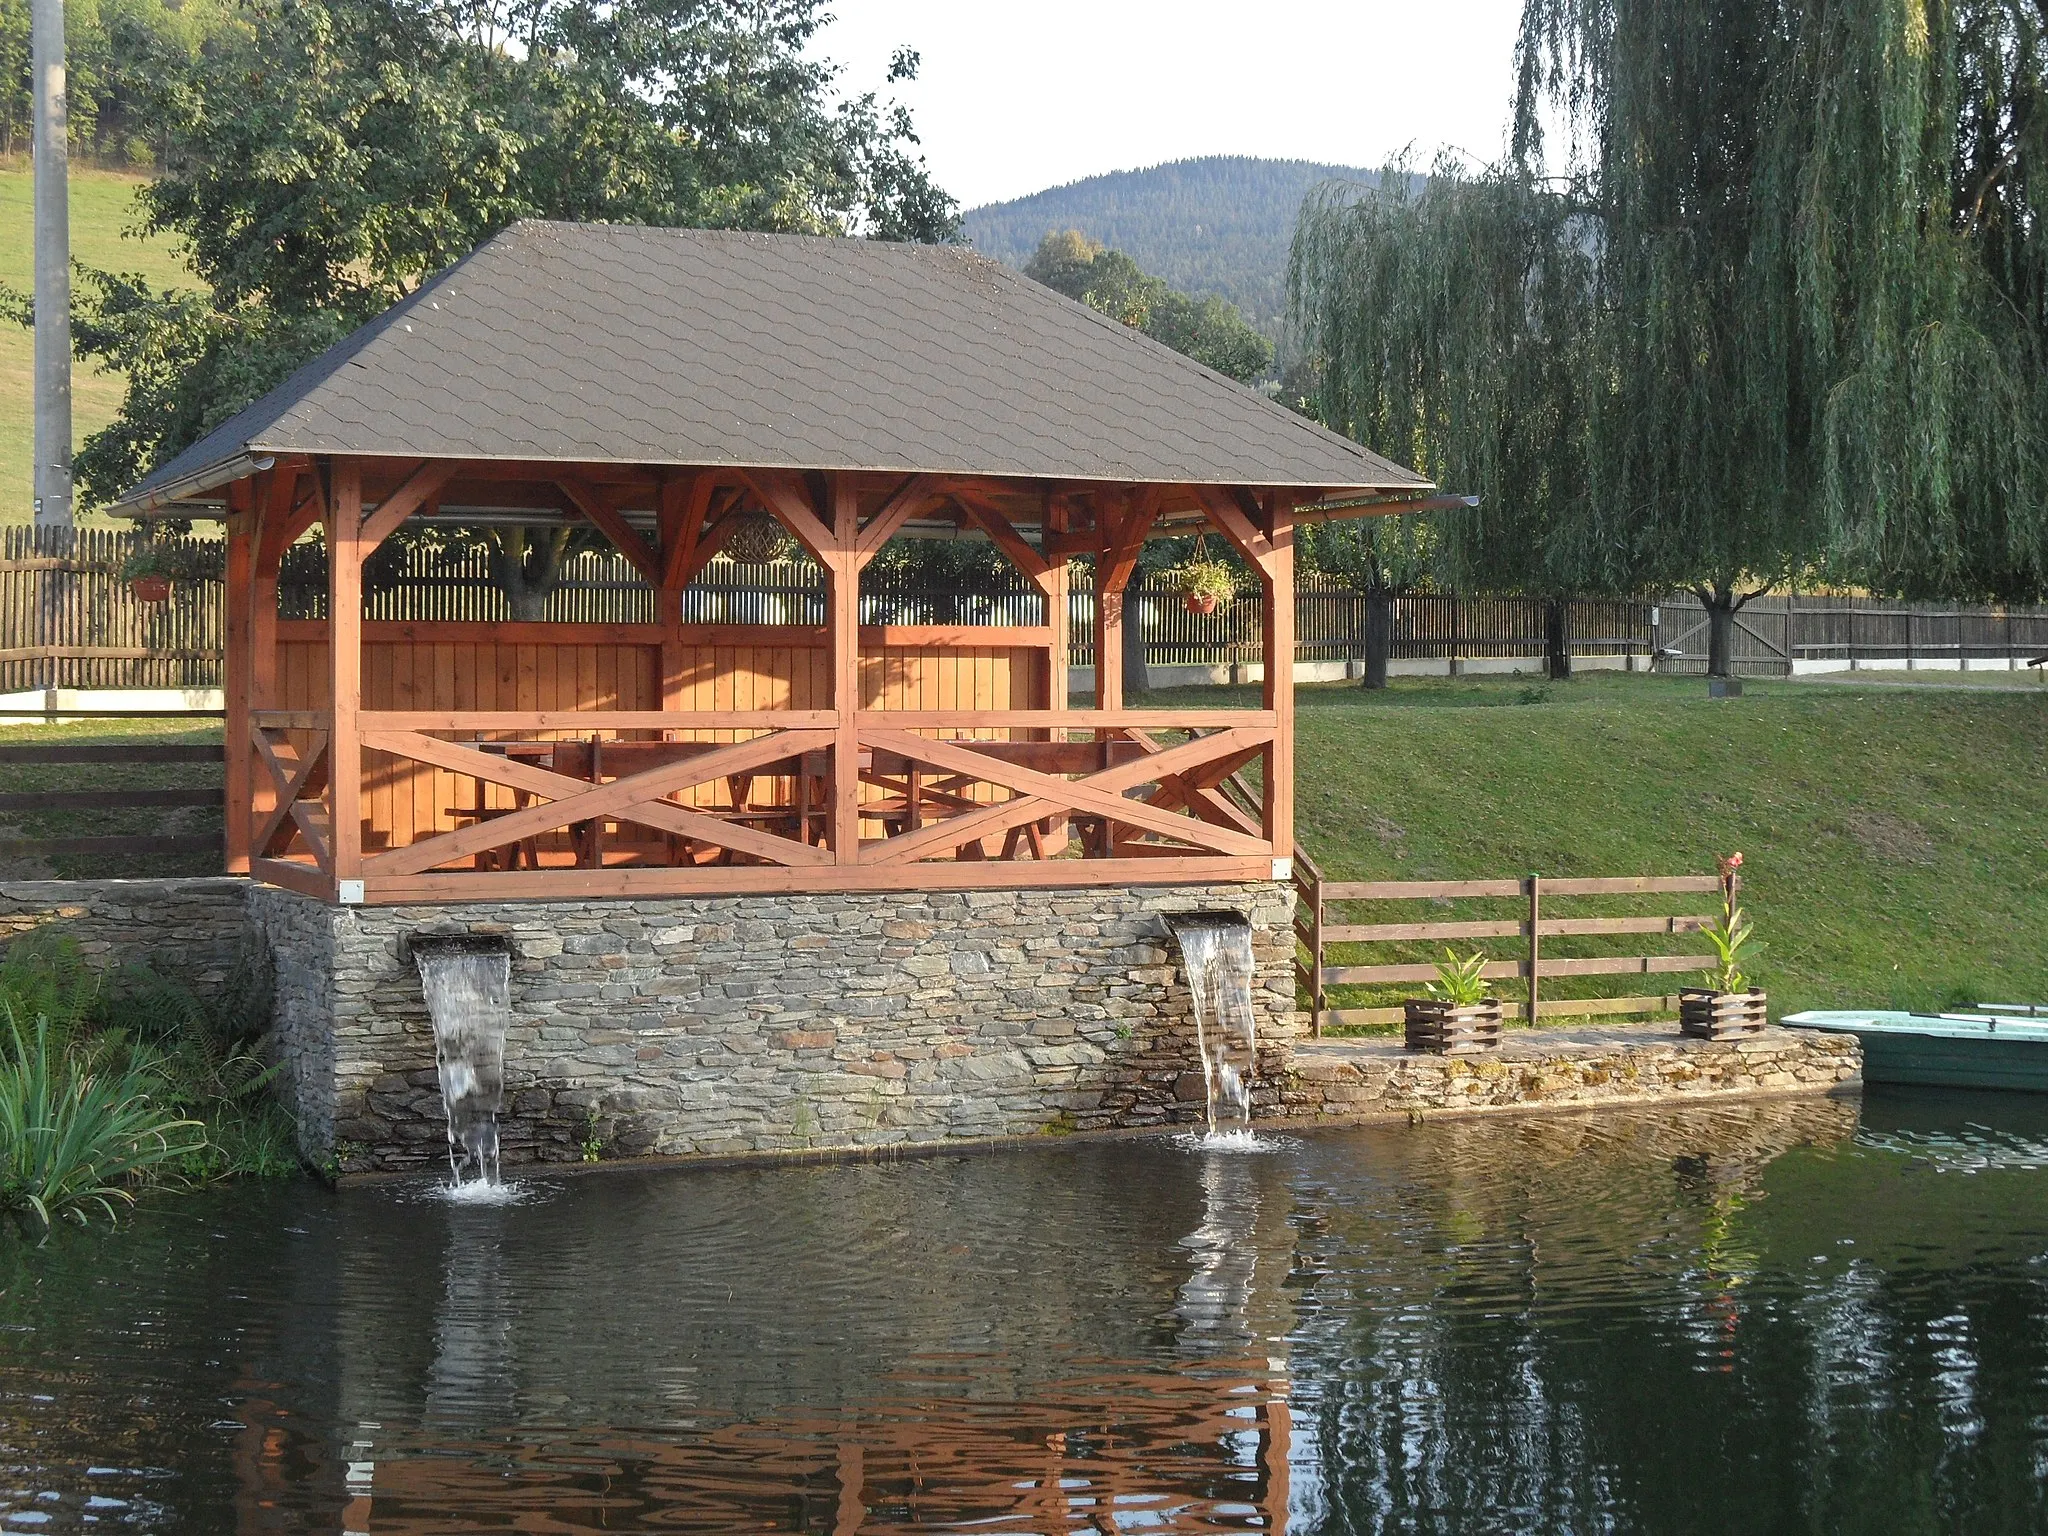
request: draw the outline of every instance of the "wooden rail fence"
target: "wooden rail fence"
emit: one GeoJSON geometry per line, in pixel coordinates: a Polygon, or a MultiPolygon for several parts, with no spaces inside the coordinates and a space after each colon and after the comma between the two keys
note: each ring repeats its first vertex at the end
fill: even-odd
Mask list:
{"type": "Polygon", "coordinates": [[[1543,915],[1546,899],[1720,894],[1717,875],[1563,878],[1535,875],[1506,879],[1433,881],[1331,881],[1298,849],[1294,860],[1298,983],[1309,1001],[1313,1033],[1320,1035],[1326,1023],[1340,1028],[1401,1023],[1401,1006],[1331,1009],[1327,995],[1330,986],[1428,983],[1437,975],[1433,962],[1330,963],[1330,947],[1513,939],[1523,955],[1487,961],[1484,977],[1520,982],[1521,998],[1504,999],[1504,1016],[1524,1018],[1677,1012],[1677,994],[1616,997],[1543,996],[1545,979],[1680,974],[1710,968],[1715,957],[1701,954],[1642,954],[1545,957],[1546,938],[1690,935],[1717,919],[1709,914],[1543,915]],[[1339,909],[1362,903],[1501,903],[1507,899],[1522,904],[1518,916],[1414,921],[1358,921],[1339,909]]]}
{"type": "MultiPolygon", "coordinates": [[[[77,789],[0,792],[0,816],[76,810],[220,808],[222,788],[215,784],[166,788],[77,789]]],[[[183,763],[224,763],[224,750],[219,744],[51,744],[0,744],[0,767],[53,765],[69,766],[183,763]]],[[[95,854],[123,857],[175,853],[211,854],[218,861],[224,849],[221,832],[195,834],[163,834],[0,839],[0,857],[95,854]]]]}

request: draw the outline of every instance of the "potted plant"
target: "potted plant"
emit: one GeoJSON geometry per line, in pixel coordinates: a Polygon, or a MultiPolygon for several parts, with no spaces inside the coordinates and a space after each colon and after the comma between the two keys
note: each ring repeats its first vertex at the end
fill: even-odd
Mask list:
{"type": "Polygon", "coordinates": [[[168,599],[173,579],[180,573],[175,552],[164,542],[152,539],[139,545],[123,562],[120,574],[128,583],[135,598],[144,603],[162,603],[168,599]]]}
{"type": "Polygon", "coordinates": [[[1406,1048],[1442,1054],[1469,1054],[1499,1049],[1502,1009],[1499,997],[1490,996],[1484,973],[1487,958],[1480,949],[1463,958],[1447,947],[1444,960],[1435,963],[1436,981],[1427,985],[1429,996],[1404,1002],[1406,1048]]]}
{"type": "Polygon", "coordinates": [[[1207,558],[1204,549],[1203,536],[1198,534],[1193,557],[1168,573],[1171,583],[1179,593],[1188,612],[1195,614],[1211,614],[1227,607],[1236,593],[1236,576],[1228,564],[1207,558]]]}
{"type": "Polygon", "coordinates": [[[1737,903],[1738,871],[1743,861],[1739,851],[1718,860],[1723,901],[1721,920],[1706,924],[1701,931],[1715,950],[1716,965],[1708,971],[1710,986],[1680,989],[1680,1021],[1682,1035],[1707,1039],[1726,1039],[1760,1031],[1767,1024],[1767,997],[1763,989],[1750,987],[1740,967],[1754,928],[1737,903]]]}

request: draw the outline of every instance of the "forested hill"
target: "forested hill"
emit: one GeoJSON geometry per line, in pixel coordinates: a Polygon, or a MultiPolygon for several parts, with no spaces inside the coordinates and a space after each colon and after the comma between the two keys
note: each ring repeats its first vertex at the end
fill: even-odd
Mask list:
{"type": "Polygon", "coordinates": [[[1217,156],[1092,177],[1015,200],[974,209],[964,216],[964,233],[980,251],[1020,267],[1046,233],[1071,228],[1133,257],[1143,269],[1192,294],[1218,294],[1239,306],[1259,329],[1276,336],[1285,301],[1284,290],[1288,252],[1301,200],[1310,189],[1327,180],[1375,182],[1373,172],[1310,162],[1217,156]]]}

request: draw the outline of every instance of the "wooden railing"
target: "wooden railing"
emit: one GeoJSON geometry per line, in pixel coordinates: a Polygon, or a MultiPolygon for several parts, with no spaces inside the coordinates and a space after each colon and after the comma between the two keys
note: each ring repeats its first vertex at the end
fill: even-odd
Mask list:
{"type": "MultiPolygon", "coordinates": [[[[362,751],[443,771],[475,786],[461,826],[362,851],[362,899],[373,902],[572,893],[577,895],[951,888],[1272,879],[1276,867],[1259,797],[1233,777],[1274,748],[1278,717],[1269,710],[858,710],[842,757],[843,722],[835,710],[619,711],[361,711],[356,722],[362,751]],[[836,763],[858,762],[852,782],[838,783],[836,763]]],[[[336,885],[327,797],[331,723],[325,711],[258,710],[250,714],[250,740],[263,772],[251,822],[252,874],[317,895],[336,885]]]]}
{"type": "MultiPolygon", "coordinates": [[[[157,810],[218,808],[222,802],[221,787],[210,786],[98,789],[81,788],[0,792],[0,817],[70,811],[106,813],[135,808],[157,810]]],[[[124,767],[142,764],[221,764],[224,750],[218,744],[91,744],[61,743],[0,745],[0,766],[124,767]]],[[[54,855],[99,855],[131,857],[165,854],[211,854],[217,863],[223,848],[219,832],[184,834],[160,833],[0,839],[0,856],[43,857],[54,855]]]]}
{"type": "Polygon", "coordinates": [[[1701,954],[1608,954],[1545,958],[1544,939],[1690,934],[1715,920],[1706,914],[1623,914],[1544,916],[1545,899],[1719,894],[1718,876],[1547,878],[1534,874],[1516,879],[1437,881],[1330,881],[1298,850],[1293,864],[1297,893],[1297,980],[1310,1008],[1313,1033],[1320,1034],[1326,1022],[1337,1027],[1386,1025],[1403,1020],[1401,1006],[1331,1009],[1327,990],[1333,986],[1427,983],[1437,975],[1433,960],[1332,965],[1327,952],[1337,945],[1393,945],[1510,938],[1519,942],[1521,958],[1488,960],[1481,973],[1487,978],[1520,981],[1522,997],[1503,1001],[1506,1016],[1535,1020],[1544,1016],[1621,1015],[1677,1011],[1676,994],[1616,997],[1542,996],[1548,978],[1671,975],[1705,970],[1715,959],[1701,954]],[[1522,909],[1518,917],[1386,922],[1349,921],[1333,908],[1362,903],[1497,903],[1515,899],[1522,909]]]}

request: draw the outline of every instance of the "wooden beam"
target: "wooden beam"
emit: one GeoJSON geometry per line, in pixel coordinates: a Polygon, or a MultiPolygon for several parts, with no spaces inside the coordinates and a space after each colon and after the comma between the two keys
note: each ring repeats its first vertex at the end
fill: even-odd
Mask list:
{"type": "Polygon", "coordinates": [[[246,479],[230,486],[225,558],[223,819],[224,823],[224,872],[245,876],[249,870],[252,790],[252,749],[249,741],[250,679],[250,632],[255,538],[261,507],[255,496],[259,488],[246,479]]]}
{"type": "Polygon", "coordinates": [[[774,867],[617,868],[495,872],[452,872],[366,879],[366,901],[376,904],[414,904],[475,900],[565,900],[673,896],[1011,889],[1224,884],[1266,879],[1266,860],[1185,855],[1143,859],[967,862],[842,868],[774,867]]]}
{"type": "Polygon", "coordinates": [[[681,591],[695,571],[691,558],[704,531],[716,480],[708,471],[665,480],[661,489],[659,514],[663,567],[659,584],[664,590],[681,591]]]}
{"type": "Polygon", "coordinates": [[[1124,596],[1146,536],[1158,516],[1161,492],[1155,487],[1139,487],[1129,494],[1123,515],[1112,514],[1106,502],[1098,508],[1098,521],[1110,524],[1113,529],[1096,561],[1096,698],[1098,710],[1113,711],[1123,707],[1122,679],[1125,637],[1124,596]]]}
{"type": "Polygon", "coordinates": [[[834,743],[831,782],[831,845],[836,861],[843,866],[855,864],[859,857],[859,736],[856,713],[859,707],[859,515],[852,478],[836,473],[828,479],[832,525],[827,568],[833,702],[839,717],[834,743]]]}
{"type": "Polygon", "coordinates": [[[864,567],[905,523],[936,499],[929,476],[913,475],[890,496],[860,531],[858,543],[858,564],[864,567]]]}
{"type": "Polygon", "coordinates": [[[683,725],[706,730],[833,730],[838,716],[831,710],[716,710],[692,712],[683,720],[659,711],[385,711],[361,711],[358,727],[365,731],[492,731],[574,732],[666,729],[683,725]]]}
{"type": "MultiPolygon", "coordinates": [[[[820,747],[832,739],[827,731],[792,731],[756,738],[603,784],[594,784],[470,747],[410,732],[373,730],[363,734],[363,746],[549,797],[546,802],[379,854],[365,864],[377,875],[412,874],[578,821],[610,817],[646,820],[723,847],[741,845],[724,834],[735,830],[725,821],[679,806],[664,808],[656,803],[664,795],[731,774],[758,769],[820,747]]],[[[824,863],[824,856],[796,840],[747,836],[747,828],[736,829],[750,853],[772,844],[775,857],[786,863],[824,863]]]]}
{"type": "Polygon", "coordinates": [[[812,507],[798,477],[785,472],[747,471],[740,476],[763,503],[806,548],[821,566],[827,564],[828,556],[839,548],[838,534],[812,507]]]}
{"type": "Polygon", "coordinates": [[[977,497],[957,493],[953,498],[970,520],[984,532],[1025,576],[1044,590],[1051,568],[1046,559],[1028,543],[1003,514],[977,497]]]}
{"type": "Polygon", "coordinates": [[[361,533],[362,550],[365,556],[377,549],[405,520],[427,503],[437,497],[460,466],[454,461],[426,460],[366,517],[361,533]]]}
{"type": "Polygon", "coordinates": [[[1277,861],[1291,859],[1294,847],[1295,703],[1294,666],[1296,647],[1292,504],[1284,493],[1274,492],[1268,513],[1267,556],[1259,563],[1264,594],[1262,633],[1264,664],[1263,705],[1274,714],[1276,725],[1263,776],[1263,822],[1273,844],[1276,863],[1275,879],[1280,877],[1277,861]]]}
{"type": "Polygon", "coordinates": [[[277,680],[278,602],[279,570],[284,551],[296,539],[283,537],[293,516],[298,475],[278,467],[272,471],[257,501],[258,532],[251,577],[250,608],[250,688],[252,708],[274,708],[278,702],[277,680]]]}
{"type": "Polygon", "coordinates": [[[1073,727],[1079,729],[1105,728],[1154,730],[1232,728],[1273,729],[1277,719],[1271,711],[1244,709],[1152,709],[1081,713],[1044,710],[875,710],[862,710],[858,717],[861,728],[897,730],[1073,727]]]}
{"type": "Polygon", "coordinates": [[[1119,790],[1181,772],[1183,768],[1254,744],[1261,733],[1227,731],[1169,748],[1154,757],[1118,765],[1083,779],[1064,779],[973,752],[971,743],[938,741],[893,731],[871,730],[862,733],[867,744],[1042,799],[1053,805],[1138,827],[1222,853],[1251,856],[1270,850],[1270,841],[1122,797],[1119,790]]]}
{"type": "Polygon", "coordinates": [[[295,891],[322,901],[332,901],[335,893],[333,879],[318,868],[276,858],[257,858],[252,861],[251,877],[256,881],[295,891]]]}
{"type": "Polygon", "coordinates": [[[308,754],[302,759],[289,741],[273,742],[259,730],[253,730],[249,737],[269,775],[275,803],[258,818],[250,844],[257,856],[272,856],[283,852],[288,836],[280,840],[293,805],[305,796],[322,794],[326,787],[325,771],[329,739],[325,731],[318,734],[308,754]]]}
{"type": "Polygon", "coordinates": [[[1257,570],[1270,576],[1272,562],[1276,555],[1276,546],[1273,539],[1256,525],[1227,490],[1213,486],[1199,486],[1194,489],[1211,522],[1257,570]]]}
{"type": "Polygon", "coordinates": [[[576,476],[561,476],[556,482],[563,493],[583,516],[598,527],[650,584],[659,587],[663,584],[663,565],[641,535],[619,515],[618,502],[576,476]]]}
{"type": "Polygon", "coordinates": [[[328,603],[330,702],[330,731],[327,805],[331,840],[327,867],[338,884],[361,879],[361,754],[358,718],[361,706],[362,548],[361,470],[355,458],[340,458],[332,464],[330,497],[324,520],[329,561],[328,603]]]}

